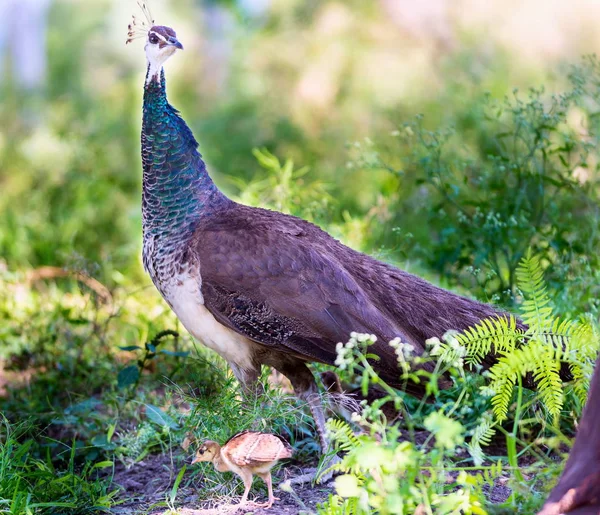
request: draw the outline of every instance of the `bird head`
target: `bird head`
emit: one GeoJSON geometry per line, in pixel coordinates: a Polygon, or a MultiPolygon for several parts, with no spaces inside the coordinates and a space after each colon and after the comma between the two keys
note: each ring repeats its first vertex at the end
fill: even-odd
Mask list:
{"type": "Polygon", "coordinates": [[[153,25],[149,30],[146,38],[145,51],[148,62],[152,68],[160,69],[166,60],[174,54],[179,49],[183,49],[182,45],[178,40],[175,31],[169,27],[157,25],[153,25]]]}
{"type": "Polygon", "coordinates": [[[212,461],[219,453],[220,449],[220,445],[216,442],[208,440],[203,443],[197,451],[192,463],[193,464],[200,462],[205,462],[212,461]]]}
{"type": "Polygon", "coordinates": [[[153,78],[157,77],[164,63],[178,50],[183,49],[183,45],[178,40],[175,32],[172,28],[161,25],[155,25],[154,20],[146,3],[138,0],[138,4],[144,16],[144,19],[133,16],[133,21],[128,27],[128,38],[126,43],[129,43],[138,38],[145,38],[145,51],[149,69],[148,76],[148,82],[153,78]]]}

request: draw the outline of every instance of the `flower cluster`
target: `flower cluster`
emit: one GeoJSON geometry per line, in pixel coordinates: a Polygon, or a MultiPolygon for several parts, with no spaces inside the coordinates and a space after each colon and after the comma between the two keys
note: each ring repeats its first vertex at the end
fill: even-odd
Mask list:
{"type": "Polygon", "coordinates": [[[337,356],[334,364],[341,370],[351,368],[354,362],[354,355],[355,349],[362,349],[368,345],[376,342],[377,338],[375,335],[352,332],[350,335],[350,339],[347,343],[338,342],[336,345],[336,350],[337,356]]]}
{"type": "Polygon", "coordinates": [[[464,358],[467,353],[467,349],[458,341],[456,331],[451,330],[445,333],[442,338],[443,342],[438,338],[436,337],[426,340],[426,345],[431,347],[430,354],[432,356],[438,356],[439,361],[460,369],[464,367],[464,358]]]}
{"type": "Polygon", "coordinates": [[[356,424],[364,424],[366,421],[360,412],[353,412],[351,415],[351,421],[356,424]]]}
{"type": "Polygon", "coordinates": [[[415,351],[415,347],[411,344],[402,342],[400,338],[396,337],[388,343],[394,350],[398,360],[399,364],[405,363],[411,359],[415,351]]]}
{"type": "Polygon", "coordinates": [[[368,403],[368,400],[362,400],[360,404],[360,410],[352,412],[351,417],[351,421],[354,423],[364,427],[373,427],[373,424],[380,423],[382,422],[384,414],[380,407],[376,407],[368,403]]]}

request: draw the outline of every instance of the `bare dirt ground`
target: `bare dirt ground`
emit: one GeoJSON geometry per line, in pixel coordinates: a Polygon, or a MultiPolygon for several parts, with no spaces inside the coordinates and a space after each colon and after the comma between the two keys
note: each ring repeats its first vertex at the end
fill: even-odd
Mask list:
{"type": "MultiPolygon", "coordinates": [[[[240,510],[231,507],[231,503],[239,502],[239,496],[231,497],[225,496],[220,500],[203,501],[198,494],[202,487],[201,479],[186,482],[185,477],[177,493],[178,515],[235,515],[249,513],[256,515],[295,515],[315,513],[317,504],[324,502],[333,491],[333,482],[313,487],[309,484],[295,485],[293,494],[281,491],[278,487],[283,480],[302,474],[307,471],[290,465],[273,476],[275,496],[279,498],[271,509],[256,508],[240,510]]],[[[178,468],[169,455],[151,455],[128,469],[121,464],[117,464],[114,476],[114,482],[123,488],[120,498],[123,502],[111,511],[116,515],[155,515],[170,513],[165,502],[173,485],[178,468]]],[[[495,504],[504,502],[512,492],[503,478],[498,478],[493,487],[488,489],[488,499],[495,504]]],[[[258,489],[256,481],[249,497],[261,503],[266,501],[266,494],[263,489],[258,489]]]]}
{"type": "MultiPolygon", "coordinates": [[[[156,515],[164,513],[167,507],[164,503],[173,485],[177,471],[170,456],[166,455],[151,455],[127,470],[121,463],[116,466],[113,482],[124,488],[119,498],[124,501],[111,511],[118,515],[138,515],[143,514],[156,515]]],[[[240,498],[224,498],[220,501],[201,501],[198,492],[202,485],[194,481],[188,486],[181,486],[176,495],[180,515],[209,515],[243,513],[278,515],[297,515],[301,513],[314,513],[318,503],[324,502],[333,491],[333,483],[313,487],[309,484],[303,485],[294,485],[294,494],[283,492],[277,486],[284,478],[286,470],[282,469],[273,478],[275,495],[279,499],[269,511],[261,508],[240,510],[227,508],[232,503],[238,502],[240,498]]],[[[249,497],[261,503],[266,501],[266,494],[260,489],[256,488],[257,479],[249,497]]],[[[296,468],[293,475],[299,475],[305,471],[296,468]]]]}

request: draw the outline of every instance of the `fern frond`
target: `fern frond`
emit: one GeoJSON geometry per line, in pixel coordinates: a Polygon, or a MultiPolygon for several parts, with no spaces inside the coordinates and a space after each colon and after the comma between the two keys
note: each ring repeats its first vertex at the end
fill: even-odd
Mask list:
{"type": "Polygon", "coordinates": [[[329,499],[324,503],[316,507],[318,515],[357,515],[360,513],[359,506],[359,498],[343,498],[338,495],[330,494],[329,499]]]}
{"type": "MultiPolygon", "coordinates": [[[[499,359],[489,370],[490,381],[489,388],[495,392],[491,400],[493,413],[499,423],[506,420],[514,389],[518,379],[530,373],[536,383],[539,398],[549,415],[557,422],[564,403],[564,390],[560,373],[561,365],[567,362],[573,375],[573,391],[581,402],[585,402],[594,364],[600,345],[600,338],[598,327],[590,317],[579,319],[575,321],[554,315],[544,280],[542,267],[539,258],[528,252],[519,265],[517,272],[518,284],[524,296],[522,307],[522,318],[528,325],[527,331],[520,329],[515,318],[511,316],[486,319],[455,337],[464,350],[465,362],[470,365],[480,364],[491,351],[499,355],[499,359]]],[[[476,437],[471,445],[473,458],[477,459],[480,450],[476,437]]],[[[438,344],[438,355],[452,350],[448,344],[438,344]]],[[[486,430],[483,425],[478,431],[486,430]]]]}
{"type": "Polygon", "coordinates": [[[543,329],[549,326],[553,317],[553,310],[550,304],[550,300],[545,283],[543,272],[539,257],[532,255],[530,248],[528,253],[521,261],[516,270],[516,274],[519,287],[524,294],[525,298],[522,305],[522,318],[529,327],[534,330],[539,329],[543,329]]]}
{"type": "Polygon", "coordinates": [[[327,431],[332,434],[332,439],[338,449],[347,452],[359,446],[360,442],[358,436],[354,433],[352,429],[345,421],[337,419],[329,419],[327,422],[327,431]]]}
{"type": "Polygon", "coordinates": [[[564,396],[562,384],[559,371],[560,367],[560,361],[556,359],[554,351],[543,344],[537,344],[537,360],[533,372],[533,376],[538,386],[539,395],[548,412],[554,419],[557,424],[564,401],[564,396]]]}
{"type": "Polygon", "coordinates": [[[467,349],[467,354],[465,358],[465,362],[470,365],[475,365],[481,363],[484,358],[491,352],[503,354],[512,352],[515,348],[523,335],[523,331],[517,328],[516,318],[510,315],[507,317],[489,318],[482,321],[457,336],[458,342],[467,349]]]}
{"type": "Polygon", "coordinates": [[[492,486],[496,483],[497,478],[501,477],[503,472],[502,462],[499,458],[492,466],[483,470],[483,474],[484,478],[489,485],[492,486]]]}
{"type": "MultiPolygon", "coordinates": [[[[336,419],[329,419],[326,424],[327,430],[331,437],[331,440],[336,449],[345,453],[342,459],[328,468],[325,472],[333,472],[350,473],[357,477],[360,484],[364,481],[364,472],[355,458],[356,452],[361,448],[362,444],[361,436],[356,435],[349,424],[342,420],[336,419]]],[[[362,438],[366,438],[363,434],[362,438]]]]}
{"type": "Polygon", "coordinates": [[[502,422],[507,419],[508,409],[512,396],[513,391],[517,378],[517,374],[513,373],[507,373],[505,374],[501,374],[495,382],[492,388],[496,393],[492,398],[491,402],[493,411],[498,421],[502,422]]]}
{"type": "Polygon", "coordinates": [[[508,409],[512,396],[515,385],[519,376],[523,376],[532,371],[537,361],[534,350],[531,345],[526,345],[509,354],[502,356],[494,366],[489,369],[491,381],[490,387],[495,393],[491,401],[494,414],[499,422],[501,422],[507,419],[508,409]]]}
{"type": "Polygon", "coordinates": [[[474,430],[471,440],[467,446],[467,448],[474,461],[475,465],[481,465],[485,459],[485,455],[481,447],[489,445],[493,436],[496,432],[495,425],[490,416],[484,416],[481,421],[474,430]]]}
{"type": "Polygon", "coordinates": [[[569,368],[573,376],[573,391],[580,402],[582,406],[586,403],[590,382],[589,376],[581,365],[571,364],[569,368]]]}
{"type": "Polygon", "coordinates": [[[559,317],[553,317],[547,321],[548,325],[544,328],[535,328],[529,331],[534,339],[542,340],[547,348],[553,352],[556,360],[561,360],[571,352],[572,331],[574,324],[572,320],[568,319],[562,319],[559,317]]]}
{"type": "Polygon", "coordinates": [[[571,349],[573,353],[576,353],[577,357],[580,361],[584,361],[595,362],[598,351],[600,347],[600,335],[596,324],[591,317],[582,317],[574,323],[572,331],[572,338],[571,349]]]}

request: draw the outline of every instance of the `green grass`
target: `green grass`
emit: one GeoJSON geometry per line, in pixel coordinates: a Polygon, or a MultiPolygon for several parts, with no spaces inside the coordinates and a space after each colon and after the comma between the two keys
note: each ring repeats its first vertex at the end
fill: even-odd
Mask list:
{"type": "Polygon", "coordinates": [[[93,463],[89,462],[80,467],[76,465],[76,452],[75,441],[70,444],[56,442],[60,449],[57,455],[60,459],[60,463],[55,463],[48,454],[44,455],[44,448],[51,442],[47,438],[45,447],[43,437],[27,423],[20,424],[10,424],[4,416],[1,421],[0,438],[0,513],[30,515],[36,513],[61,514],[79,514],[107,512],[114,502],[118,489],[111,487],[110,482],[97,479],[100,469],[113,467],[111,461],[93,463]]]}
{"type": "MultiPolygon", "coordinates": [[[[0,500],[8,513],[85,513],[112,506],[120,489],[105,470],[118,462],[131,468],[149,455],[160,453],[172,455],[180,467],[189,457],[179,448],[186,435],[192,433],[198,439],[226,440],[233,434],[244,429],[277,431],[294,443],[305,460],[314,458],[317,448],[310,429],[312,422],[295,399],[270,386],[264,376],[265,396],[250,402],[241,396],[237,383],[224,363],[212,353],[196,343],[180,328],[174,316],[152,290],[135,288],[128,292],[123,287],[112,290],[110,302],[100,301],[96,292],[69,280],[28,283],[21,275],[1,274],[3,339],[9,344],[2,348],[1,360],[5,369],[6,390],[0,398],[0,410],[5,416],[1,435],[3,464],[0,500]]],[[[220,478],[211,467],[191,475],[207,486],[201,490],[203,499],[223,490],[234,491],[240,483],[233,477],[220,478]]],[[[188,472],[184,482],[191,482],[188,472]]]]}
{"type": "MultiPolygon", "coordinates": [[[[180,449],[185,436],[222,441],[242,429],[267,430],[284,435],[295,448],[295,465],[315,465],[319,450],[307,408],[269,383],[267,369],[262,378],[266,394],[256,399],[245,399],[223,361],[191,339],[153,289],[120,286],[112,290],[109,301],[79,281],[61,279],[30,282],[23,274],[0,273],[1,325],[6,346],[1,351],[8,385],[0,400],[0,410],[4,413],[1,440],[0,506],[8,513],[85,513],[112,507],[123,498],[113,476],[114,467],[134,469],[141,461],[159,455],[167,456],[171,474],[165,473],[164,496],[155,507],[178,507],[178,493],[197,489],[199,501],[232,500],[241,494],[241,484],[234,475],[216,473],[211,465],[187,468],[191,452],[180,449]],[[171,482],[185,468],[174,494],[171,482]]],[[[544,398],[516,384],[512,398],[520,408],[509,410],[508,419],[492,421],[498,437],[483,437],[490,432],[481,424],[492,419],[488,379],[456,365],[449,342],[436,374],[449,371],[456,385],[448,391],[433,392],[431,404],[390,393],[405,410],[403,421],[385,430],[376,405],[370,413],[372,429],[356,449],[376,445],[382,434],[389,452],[402,454],[411,468],[409,484],[420,489],[419,496],[409,489],[417,504],[426,498],[433,507],[447,497],[455,485],[464,487],[467,497],[454,496],[454,503],[469,503],[492,513],[502,513],[486,501],[484,485],[495,485],[501,478],[513,491],[504,509],[532,510],[540,506],[560,467],[556,461],[559,445],[568,443],[573,431],[573,415],[581,414],[581,404],[571,384],[560,417],[544,416],[544,398]],[[427,449],[436,434],[462,434],[443,448],[427,449]],[[455,424],[458,432],[451,430],[447,424],[455,424]]],[[[338,513],[339,498],[332,498],[322,513],[338,513]]],[[[342,372],[343,380],[357,381],[356,373],[342,372]]],[[[588,379],[590,367],[577,381],[588,379]]]]}

